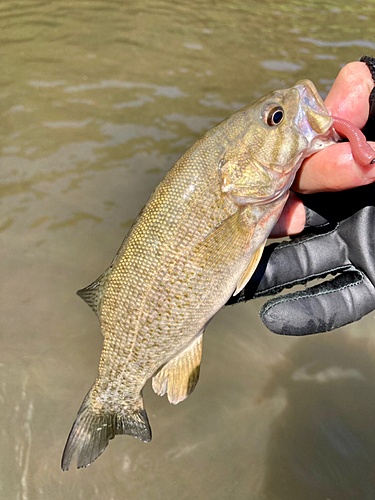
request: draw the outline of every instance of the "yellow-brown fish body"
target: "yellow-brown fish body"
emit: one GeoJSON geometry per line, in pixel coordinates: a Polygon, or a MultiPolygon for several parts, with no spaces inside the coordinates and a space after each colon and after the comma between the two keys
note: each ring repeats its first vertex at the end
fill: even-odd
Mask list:
{"type": "Polygon", "coordinates": [[[103,452],[109,441],[117,434],[129,434],[146,441],[151,440],[151,431],[143,405],[141,393],[147,380],[153,376],[153,389],[160,395],[167,394],[169,401],[176,404],[186,398],[193,390],[198,380],[204,328],[216,312],[247,283],[261,256],[268,235],[280,215],[296,172],[304,158],[332,143],[331,120],[311,81],[302,81],[290,89],[273,93],[242,109],[208,132],[179,159],[156,189],[133,225],[108,270],[95,283],[78,292],[98,314],[104,339],[98,377],[83,403],[71,431],[63,455],[62,468],[67,471],[76,450],[78,454],[78,467],[87,466],[103,452]]]}

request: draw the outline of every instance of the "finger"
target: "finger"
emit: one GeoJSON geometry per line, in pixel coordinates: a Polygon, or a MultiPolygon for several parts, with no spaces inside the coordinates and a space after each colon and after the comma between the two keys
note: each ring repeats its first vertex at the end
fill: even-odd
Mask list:
{"type": "Polygon", "coordinates": [[[288,200],[276,225],[271,232],[270,238],[278,238],[286,236],[298,234],[304,229],[306,218],[305,209],[303,203],[294,192],[291,191],[288,200]]]}
{"type": "Polygon", "coordinates": [[[267,302],[260,311],[261,318],[267,328],[277,334],[297,336],[325,332],[335,329],[358,320],[375,309],[375,301],[374,290],[371,282],[358,271],[350,271],[338,276],[331,281],[327,281],[303,291],[277,297],[267,302]]]}
{"type": "Polygon", "coordinates": [[[343,67],[338,75],[325,101],[325,104],[330,114],[344,118],[350,121],[360,128],[363,128],[368,119],[369,111],[369,96],[374,86],[374,83],[370,71],[365,63],[361,62],[352,62],[343,67]]]}
{"type": "Polygon", "coordinates": [[[331,272],[337,272],[347,268],[351,265],[347,258],[347,247],[337,233],[337,231],[331,231],[327,234],[323,233],[311,234],[307,236],[298,237],[290,241],[283,242],[275,247],[271,246],[271,250],[268,255],[267,246],[264,251],[264,259],[268,261],[265,264],[267,271],[260,279],[257,288],[256,295],[260,296],[278,293],[282,289],[305,283],[310,280],[325,276],[331,272]]]}
{"type": "MultiPolygon", "coordinates": [[[[293,184],[293,189],[298,192],[308,194],[324,191],[340,191],[368,184],[374,181],[375,177],[375,166],[364,169],[360,168],[354,160],[351,151],[350,143],[338,143],[327,148],[313,155],[305,161],[299,171],[293,184]]],[[[371,147],[375,150],[375,143],[370,143],[371,147]]]]}
{"type": "MultiPolygon", "coordinates": [[[[363,170],[354,162],[349,144],[345,143],[332,146],[314,155],[305,161],[298,173],[293,187],[297,192],[310,193],[322,191],[335,191],[343,189],[348,189],[370,183],[375,179],[375,168],[363,170]]],[[[360,128],[364,126],[368,118],[369,108],[369,96],[373,88],[374,83],[370,72],[366,64],[362,62],[353,62],[345,66],[339,73],[326,99],[325,103],[331,114],[347,119],[360,128]]]]}
{"type": "Polygon", "coordinates": [[[286,288],[290,288],[296,285],[303,284],[314,279],[326,276],[330,273],[334,273],[347,270],[351,265],[347,258],[347,246],[334,230],[328,234],[312,234],[277,244],[273,244],[266,246],[260,262],[254,274],[244,289],[237,295],[231,298],[227,303],[232,304],[248,300],[257,297],[277,294],[286,288]]]}

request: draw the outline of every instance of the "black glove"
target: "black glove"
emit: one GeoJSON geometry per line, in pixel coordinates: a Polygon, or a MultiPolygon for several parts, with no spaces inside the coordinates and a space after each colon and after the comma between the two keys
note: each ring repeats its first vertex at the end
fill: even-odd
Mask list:
{"type": "MultiPolygon", "coordinates": [[[[239,294],[229,300],[228,305],[262,296],[276,294],[287,288],[329,275],[337,275],[332,279],[298,292],[279,296],[270,300],[261,308],[260,315],[263,322],[273,332],[286,335],[304,335],[328,331],[358,320],[375,309],[375,184],[336,193],[322,193],[300,196],[305,206],[307,223],[305,231],[299,236],[283,243],[271,245],[266,248],[258,268],[247,286],[239,294]]],[[[368,140],[375,140],[375,88],[370,95],[370,113],[368,122],[363,130],[368,140]]],[[[375,59],[366,56],[360,60],[367,64],[375,82],[375,59]]]]}

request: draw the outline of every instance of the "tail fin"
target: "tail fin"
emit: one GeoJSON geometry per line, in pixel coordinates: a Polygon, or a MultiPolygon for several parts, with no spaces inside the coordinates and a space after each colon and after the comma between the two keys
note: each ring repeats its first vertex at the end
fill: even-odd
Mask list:
{"type": "Polygon", "coordinates": [[[63,454],[61,465],[63,471],[68,470],[75,453],[78,452],[77,461],[77,468],[86,467],[102,454],[111,439],[120,434],[124,434],[131,435],[146,442],[151,441],[151,430],[145,410],[143,408],[127,409],[120,412],[106,412],[102,414],[95,413],[92,408],[90,398],[91,390],[85,398],[70,432],[63,454]]]}

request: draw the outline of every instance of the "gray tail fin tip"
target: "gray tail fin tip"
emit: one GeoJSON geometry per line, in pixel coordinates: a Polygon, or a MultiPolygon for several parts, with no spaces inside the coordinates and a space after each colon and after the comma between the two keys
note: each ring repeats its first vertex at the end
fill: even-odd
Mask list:
{"type": "Polygon", "coordinates": [[[120,413],[112,412],[107,412],[100,415],[96,414],[92,409],[90,402],[90,391],[86,397],[78,413],[67,440],[62,457],[61,467],[63,471],[68,471],[75,453],[77,452],[77,468],[87,467],[101,455],[107,446],[110,439],[112,439],[117,435],[124,434],[131,435],[145,442],[151,441],[151,430],[146,413],[144,409],[124,410],[120,413]]]}

